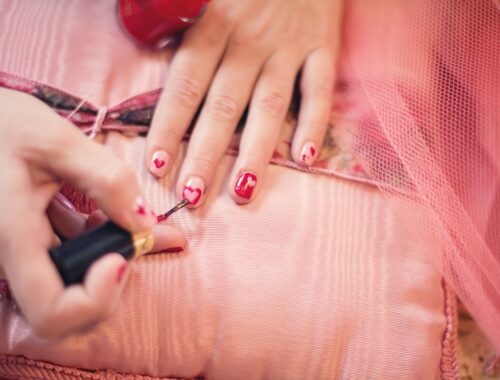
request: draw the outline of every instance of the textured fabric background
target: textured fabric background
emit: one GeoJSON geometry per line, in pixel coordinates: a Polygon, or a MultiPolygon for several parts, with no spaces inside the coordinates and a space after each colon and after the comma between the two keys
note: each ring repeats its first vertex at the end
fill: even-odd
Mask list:
{"type": "MultiPolygon", "coordinates": [[[[179,213],[171,220],[188,236],[189,248],[181,254],[150,256],[137,261],[119,310],[111,319],[73,337],[56,342],[45,342],[34,337],[23,319],[5,303],[0,305],[0,353],[23,356],[72,368],[99,369],[147,375],[190,377],[200,375],[218,379],[262,378],[283,379],[367,379],[434,379],[440,376],[443,337],[447,325],[442,280],[427,253],[435,248],[439,237],[432,237],[433,247],[414,237],[408,227],[422,222],[427,213],[415,204],[404,204],[412,212],[404,222],[398,212],[401,200],[384,196],[375,188],[324,176],[308,174],[277,166],[271,166],[260,197],[249,206],[236,207],[224,190],[233,158],[226,156],[202,209],[179,213]]],[[[0,46],[5,53],[0,58],[0,70],[42,81],[89,100],[100,106],[109,106],[148,90],[160,87],[166,71],[168,54],[139,51],[122,35],[114,19],[114,1],[33,2],[26,1],[0,1],[0,46]]],[[[160,183],[149,176],[142,165],[145,139],[110,133],[105,138],[107,145],[135,167],[148,199],[156,211],[165,210],[175,202],[173,187],[176,170],[160,183]]]]}

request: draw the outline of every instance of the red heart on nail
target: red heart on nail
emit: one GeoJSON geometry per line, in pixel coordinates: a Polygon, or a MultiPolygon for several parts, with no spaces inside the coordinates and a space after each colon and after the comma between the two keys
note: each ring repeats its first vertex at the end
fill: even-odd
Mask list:
{"type": "Polygon", "coordinates": [[[153,162],[157,169],[160,169],[161,168],[165,165],[165,161],[157,158],[155,158],[153,162]]]}
{"type": "Polygon", "coordinates": [[[200,199],[202,195],[202,193],[201,189],[197,188],[193,188],[190,186],[185,186],[183,192],[183,197],[188,200],[191,205],[196,205],[200,199]]]}

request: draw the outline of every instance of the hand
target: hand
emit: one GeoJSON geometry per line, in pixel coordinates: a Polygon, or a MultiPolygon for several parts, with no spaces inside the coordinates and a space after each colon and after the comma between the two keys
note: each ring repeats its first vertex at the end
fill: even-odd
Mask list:
{"type": "MultiPolygon", "coordinates": [[[[106,148],[89,140],[73,126],[35,98],[25,94],[0,88],[0,164],[2,168],[0,176],[0,269],[6,277],[14,297],[25,317],[39,335],[49,337],[60,335],[104,317],[112,311],[125,284],[127,271],[126,262],[119,254],[107,255],[93,264],[86,276],[84,284],[65,288],[48,254],[48,248],[57,242],[50,222],[64,235],[73,236],[103,218],[97,214],[88,219],[73,210],[60,210],[72,207],[58,196],[50,203],[60,186],[62,180],[70,182],[96,201],[105,213],[117,223],[133,232],[138,232],[152,227],[156,220],[150,212],[143,212],[144,206],[136,177],[128,167],[106,148]],[[49,222],[46,211],[52,216],[49,222]]],[[[155,231],[157,235],[169,235],[160,239],[157,249],[185,245],[182,236],[170,227],[160,226],[155,231]]]]}
{"type": "Polygon", "coordinates": [[[146,163],[150,171],[158,177],[163,177],[173,163],[179,145],[204,97],[204,105],[191,137],[186,157],[180,173],[177,189],[180,198],[188,198],[193,206],[199,205],[206,188],[210,185],[217,165],[227,150],[232,135],[246,105],[250,103],[249,115],[241,141],[239,154],[230,181],[230,193],[237,203],[245,203],[254,198],[276,145],[288,108],[297,75],[302,68],[300,85],[302,100],[298,125],[293,141],[292,154],[295,161],[303,165],[311,165],[321,146],[328,123],[333,92],[335,60],[340,31],[341,0],[213,0],[201,20],[188,31],[174,57],[168,77],[153,120],[148,140],[146,163]]]}

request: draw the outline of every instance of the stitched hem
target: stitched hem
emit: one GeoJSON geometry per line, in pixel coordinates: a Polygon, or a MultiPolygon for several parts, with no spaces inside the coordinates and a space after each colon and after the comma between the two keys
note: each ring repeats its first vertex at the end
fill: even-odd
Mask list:
{"type": "MultiPolygon", "coordinates": [[[[179,378],[163,377],[155,377],[144,375],[136,375],[116,372],[111,370],[103,370],[89,371],[68,367],[64,367],[44,362],[11,355],[0,355],[0,375],[1,379],[11,379],[42,380],[54,379],[59,380],[100,380],[104,379],[115,380],[184,380],[179,378]]],[[[200,380],[203,378],[190,379],[193,380],[200,380]]]]}
{"type": "Polygon", "coordinates": [[[442,350],[440,363],[441,377],[442,380],[459,380],[458,368],[457,353],[456,353],[458,344],[457,341],[458,337],[457,304],[456,297],[454,293],[447,283],[443,279],[444,305],[444,311],[446,322],[446,326],[442,341],[442,350]]]}

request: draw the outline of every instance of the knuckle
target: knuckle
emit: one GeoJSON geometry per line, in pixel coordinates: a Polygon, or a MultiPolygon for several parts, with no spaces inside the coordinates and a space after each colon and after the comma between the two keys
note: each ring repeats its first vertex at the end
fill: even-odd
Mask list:
{"type": "Polygon", "coordinates": [[[205,174],[212,173],[214,170],[216,165],[215,160],[211,155],[202,152],[192,159],[192,164],[194,169],[195,167],[195,172],[200,173],[204,173],[203,177],[209,177],[205,174]]]}
{"type": "Polygon", "coordinates": [[[183,133],[180,131],[178,129],[166,126],[164,126],[156,131],[157,136],[155,137],[159,139],[159,143],[167,147],[176,147],[181,141],[183,137],[183,133]]]}
{"type": "Polygon", "coordinates": [[[246,162],[250,163],[250,166],[255,167],[260,167],[269,163],[271,159],[271,154],[269,154],[265,152],[261,149],[252,149],[252,150],[245,152],[244,155],[246,162]]]}
{"type": "Polygon", "coordinates": [[[216,119],[225,122],[236,122],[238,115],[239,107],[235,100],[228,96],[224,95],[217,95],[214,99],[210,101],[207,107],[207,112],[211,115],[216,119]]]}
{"type": "Polygon", "coordinates": [[[196,107],[200,100],[202,96],[202,87],[199,81],[193,78],[185,77],[180,77],[173,82],[170,93],[172,101],[178,106],[191,108],[196,107]]]}
{"type": "Polygon", "coordinates": [[[269,31],[272,24],[272,20],[268,17],[263,16],[256,21],[252,23],[247,24],[239,28],[235,31],[234,36],[231,42],[235,45],[247,48],[251,44],[254,46],[260,46],[264,44],[267,40],[269,36],[269,31]]]}
{"type": "Polygon", "coordinates": [[[206,29],[204,36],[206,43],[210,46],[216,46],[220,44],[222,39],[226,36],[228,36],[232,28],[233,23],[228,14],[227,10],[224,7],[218,6],[214,2],[212,9],[209,10],[212,14],[212,18],[213,22],[211,23],[209,28],[206,29]]]}
{"type": "Polygon", "coordinates": [[[329,78],[326,80],[321,81],[320,83],[313,87],[312,86],[311,92],[312,96],[320,98],[328,97],[333,95],[333,82],[329,78]]]}
{"type": "MultiPolygon", "coordinates": [[[[314,135],[316,131],[322,131],[326,128],[328,124],[328,120],[322,120],[319,118],[313,118],[315,119],[305,120],[304,122],[304,126],[306,126],[308,131],[311,131],[313,135],[314,135]]],[[[325,119],[324,116],[323,119],[325,119]]]]}
{"type": "Polygon", "coordinates": [[[273,92],[268,94],[261,99],[258,103],[258,108],[267,115],[272,118],[277,119],[283,116],[285,109],[285,101],[284,96],[277,92],[273,92]]]}

